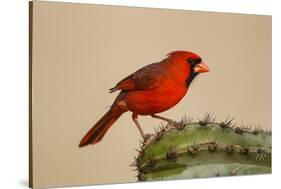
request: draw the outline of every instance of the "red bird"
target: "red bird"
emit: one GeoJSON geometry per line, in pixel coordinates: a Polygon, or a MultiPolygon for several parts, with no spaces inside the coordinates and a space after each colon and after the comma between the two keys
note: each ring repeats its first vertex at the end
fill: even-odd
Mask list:
{"type": "Polygon", "coordinates": [[[210,71],[207,66],[197,54],[185,51],[175,51],[170,53],[169,53],[165,59],[159,62],[148,65],[138,70],[134,73],[121,80],[116,86],[110,89],[110,93],[120,90],[120,92],[109,110],[88,132],[82,139],[79,145],[81,147],[99,142],[104,136],[107,131],[120,116],[127,111],[131,111],[133,120],[140,132],[142,137],[145,138],[146,136],[140,126],[138,119],[138,115],[149,115],[155,118],[170,122],[171,120],[154,114],[166,111],[176,105],[185,95],[193,79],[200,73],[210,71]]]}

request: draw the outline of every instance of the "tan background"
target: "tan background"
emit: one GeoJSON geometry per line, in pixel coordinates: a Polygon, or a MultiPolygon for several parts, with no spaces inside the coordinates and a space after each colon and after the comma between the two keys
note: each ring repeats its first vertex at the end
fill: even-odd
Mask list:
{"type": "MultiPolygon", "coordinates": [[[[35,2],[34,6],[33,35],[33,141],[34,187],[74,185],[131,182],[136,181],[136,172],[128,165],[132,163],[136,153],[135,149],[139,146],[140,135],[131,118],[130,112],[123,115],[108,132],[100,144],[79,149],[78,144],[81,138],[106,111],[118,93],[109,94],[107,90],[124,77],[141,67],[150,63],[159,61],[164,58],[167,53],[174,50],[189,50],[200,54],[212,71],[198,76],[193,83],[186,97],[174,108],[161,114],[170,118],[179,119],[185,114],[190,115],[196,119],[203,116],[207,111],[212,112],[217,116],[218,120],[223,120],[229,115],[235,117],[237,123],[261,124],[264,128],[271,128],[271,16],[265,16],[230,14],[126,7],[62,3],[35,2]]],[[[153,127],[158,126],[160,122],[149,117],[141,117],[140,122],[144,129],[148,133],[153,131],[153,127]]]]}

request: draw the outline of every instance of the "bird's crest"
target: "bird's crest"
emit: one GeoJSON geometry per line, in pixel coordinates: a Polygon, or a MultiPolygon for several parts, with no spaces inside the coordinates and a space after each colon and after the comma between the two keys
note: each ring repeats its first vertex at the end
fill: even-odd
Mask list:
{"type": "Polygon", "coordinates": [[[194,57],[195,58],[200,57],[198,55],[192,52],[188,51],[179,50],[177,51],[173,51],[167,54],[167,56],[171,57],[172,56],[181,56],[186,57],[186,56],[190,57],[194,57]]]}

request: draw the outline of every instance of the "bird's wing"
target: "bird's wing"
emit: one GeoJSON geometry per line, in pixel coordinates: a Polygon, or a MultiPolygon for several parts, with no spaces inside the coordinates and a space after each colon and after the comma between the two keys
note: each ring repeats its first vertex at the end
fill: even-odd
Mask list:
{"type": "Polygon", "coordinates": [[[110,93],[111,93],[118,90],[126,91],[141,90],[146,90],[151,89],[157,87],[160,83],[162,78],[166,76],[165,72],[164,65],[160,63],[154,63],[149,65],[148,65],[138,70],[132,74],[128,76],[119,82],[118,82],[116,86],[110,89],[110,93]]]}

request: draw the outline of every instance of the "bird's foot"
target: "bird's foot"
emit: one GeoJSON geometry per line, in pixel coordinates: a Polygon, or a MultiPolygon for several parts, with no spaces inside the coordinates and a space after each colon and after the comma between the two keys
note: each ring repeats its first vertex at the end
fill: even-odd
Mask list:
{"type": "Polygon", "coordinates": [[[154,134],[146,134],[142,136],[144,141],[144,144],[147,144],[154,140],[155,136],[154,134]]]}
{"type": "Polygon", "coordinates": [[[169,120],[168,122],[167,120],[167,127],[174,127],[178,125],[179,123],[178,122],[173,120],[169,120]]]}
{"type": "Polygon", "coordinates": [[[143,137],[144,141],[148,140],[153,137],[154,137],[154,134],[145,134],[143,137]]]}

